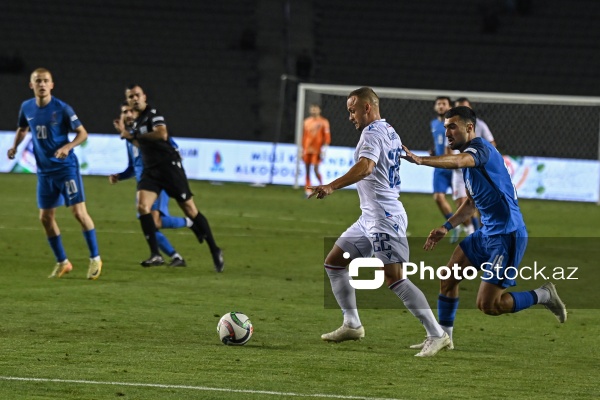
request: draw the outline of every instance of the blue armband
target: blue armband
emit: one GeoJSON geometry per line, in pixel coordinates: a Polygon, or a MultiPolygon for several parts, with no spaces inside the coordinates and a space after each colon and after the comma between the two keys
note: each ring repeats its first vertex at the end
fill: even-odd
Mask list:
{"type": "Polygon", "coordinates": [[[449,231],[453,229],[453,228],[452,224],[448,221],[447,221],[442,225],[449,231]]]}

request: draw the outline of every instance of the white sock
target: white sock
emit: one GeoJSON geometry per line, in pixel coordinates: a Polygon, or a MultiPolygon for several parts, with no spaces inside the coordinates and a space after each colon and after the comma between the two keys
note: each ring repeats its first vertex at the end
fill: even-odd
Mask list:
{"type": "Polygon", "coordinates": [[[446,332],[452,341],[453,326],[442,326],[440,325],[444,332],[446,332]]]}
{"type": "Polygon", "coordinates": [[[537,304],[543,304],[547,303],[550,299],[550,293],[547,289],[539,288],[534,290],[538,298],[538,300],[537,304]]]}
{"type": "Polygon", "coordinates": [[[356,304],[355,289],[350,285],[349,281],[351,278],[347,268],[326,268],[325,269],[330,280],[333,293],[344,315],[344,324],[354,329],[358,328],[362,325],[358,313],[356,304]]]}
{"type": "Polygon", "coordinates": [[[192,226],[193,225],[193,221],[190,218],[186,217],[185,216],[186,223],[186,227],[188,227],[188,228],[192,226]]]}
{"type": "Polygon", "coordinates": [[[443,336],[444,331],[436,320],[432,311],[422,291],[415,286],[409,279],[403,279],[390,285],[390,289],[401,299],[408,310],[416,317],[420,320],[426,330],[428,336],[439,337],[443,336]]]}

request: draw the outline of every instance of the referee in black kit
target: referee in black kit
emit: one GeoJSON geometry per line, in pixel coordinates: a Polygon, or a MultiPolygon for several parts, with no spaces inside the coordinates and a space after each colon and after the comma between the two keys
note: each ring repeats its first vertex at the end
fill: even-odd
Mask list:
{"type": "Polygon", "coordinates": [[[160,254],[155,234],[157,229],[150,210],[162,189],[171,197],[175,199],[187,217],[192,220],[194,224],[190,227],[201,244],[205,239],[211,252],[216,272],[223,272],[224,262],[222,251],[216,244],[207,220],[204,215],[199,212],[193,200],[193,194],[190,189],[186,174],[183,168],[178,150],[171,144],[164,117],[155,109],[149,106],[146,101],[146,96],[142,88],[135,83],[127,87],[125,94],[128,103],[138,114],[130,133],[124,126],[120,126],[121,138],[133,141],[140,151],[144,166],[143,173],[137,187],[137,207],[143,232],[150,248],[151,253],[150,258],[141,262],[144,267],[156,266],[164,264],[164,260],[160,254]]]}

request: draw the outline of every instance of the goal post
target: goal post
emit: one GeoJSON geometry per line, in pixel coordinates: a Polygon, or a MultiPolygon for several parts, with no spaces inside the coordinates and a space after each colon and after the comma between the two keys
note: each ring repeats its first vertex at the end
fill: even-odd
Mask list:
{"type": "MultiPolygon", "coordinates": [[[[426,150],[430,148],[432,140],[429,123],[435,116],[433,109],[435,98],[439,96],[447,96],[454,100],[463,96],[469,99],[478,117],[486,122],[494,136],[499,150],[505,155],[587,160],[600,160],[600,97],[458,91],[450,90],[429,90],[381,87],[372,87],[381,100],[380,109],[382,117],[389,121],[399,134],[404,144],[415,150],[426,150]]],[[[321,105],[322,115],[330,121],[332,146],[355,147],[359,134],[348,120],[346,101],[348,94],[360,86],[300,83],[297,92],[295,131],[295,140],[298,150],[294,188],[300,187],[303,121],[308,116],[309,105],[315,103],[321,105]]],[[[600,181],[595,183],[600,189],[600,181]]]]}

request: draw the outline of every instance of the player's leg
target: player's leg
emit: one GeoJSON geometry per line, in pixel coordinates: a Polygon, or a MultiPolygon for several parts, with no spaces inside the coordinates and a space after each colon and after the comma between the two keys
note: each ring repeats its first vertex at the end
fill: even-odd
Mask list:
{"type": "Polygon", "coordinates": [[[214,238],[208,221],[204,215],[200,213],[191,197],[188,200],[177,202],[183,211],[193,222],[192,226],[190,227],[198,239],[201,244],[205,239],[210,249],[213,260],[214,267],[217,272],[222,272],[224,267],[224,262],[222,250],[218,247],[214,238]]]}
{"type": "Polygon", "coordinates": [[[161,265],[165,263],[159,252],[158,243],[156,236],[157,229],[151,211],[152,205],[158,196],[156,191],[144,189],[142,187],[143,177],[138,187],[140,188],[137,195],[138,202],[137,207],[141,226],[150,250],[150,258],[141,262],[141,265],[145,267],[161,265]]]}
{"type": "Polygon", "coordinates": [[[60,231],[55,218],[55,209],[64,203],[60,194],[60,185],[55,183],[51,176],[38,176],[37,189],[37,201],[39,209],[39,219],[44,229],[49,244],[56,259],[56,263],[51,274],[47,277],[52,278],[56,277],[59,278],[72,270],[72,266],[68,259],[63,245],[60,231]]]}
{"type": "Polygon", "coordinates": [[[40,209],[39,217],[46,234],[48,242],[56,259],[56,263],[51,274],[47,278],[59,278],[72,270],[72,265],[68,259],[62,242],[61,234],[55,219],[55,208],[50,209],[40,209]]]}
{"type": "Polygon", "coordinates": [[[351,278],[347,267],[351,260],[361,257],[370,257],[372,253],[372,249],[370,241],[365,234],[357,221],[344,232],[336,242],[325,259],[324,263],[324,267],[330,281],[332,291],[341,310],[343,315],[343,323],[341,327],[331,332],[322,335],[321,339],[325,341],[338,342],[349,340],[358,340],[364,337],[365,334],[364,329],[360,320],[356,303],[355,289],[350,283],[351,278]]]}
{"type": "Polygon", "coordinates": [[[451,171],[437,168],[434,171],[433,183],[434,189],[433,198],[442,214],[446,219],[450,218],[452,215],[452,209],[446,198],[446,193],[449,187],[451,189],[451,171]]]}
{"type": "Polygon", "coordinates": [[[153,213],[157,229],[177,229],[187,227],[191,227],[192,221],[186,217],[175,217],[170,215],[168,207],[169,196],[162,190],[153,206],[153,213]]]}
{"type": "Polygon", "coordinates": [[[311,155],[309,154],[304,154],[303,156],[303,160],[305,167],[305,188],[311,186],[311,179],[310,181],[311,173],[311,155]]]}
{"type": "Polygon", "coordinates": [[[156,231],[156,236],[159,248],[161,251],[171,257],[171,261],[167,266],[178,267],[185,267],[186,263],[182,256],[177,252],[170,242],[162,232],[156,231]]]}
{"type": "Polygon", "coordinates": [[[321,163],[320,154],[315,154],[313,160],[313,166],[315,175],[317,178],[319,182],[319,186],[323,184],[322,176],[319,171],[320,161],[321,163]]]}
{"type": "Polygon", "coordinates": [[[551,311],[561,323],[565,322],[567,317],[566,307],[558,295],[553,284],[549,282],[534,290],[517,292],[505,292],[506,288],[517,285],[515,279],[518,273],[518,267],[526,249],[527,241],[527,233],[525,227],[510,235],[497,235],[488,239],[487,243],[492,259],[486,266],[477,297],[477,307],[487,315],[499,315],[507,313],[515,313],[526,309],[536,304],[541,304],[551,311]]]}
{"type": "Polygon", "coordinates": [[[99,253],[95,227],[92,219],[87,210],[85,202],[85,195],[83,181],[78,170],[68,170],[62,177],[62,182],[61,195],[64,200],[66,206],[70,208],[74,217],[82,227],[82,232],[88,248],[90,260],[87,277],[89,279],[96,280],[100,275],[102,266],[102,262],[99,253]]]}
{"type": "Polygon", "coordinates": [[[400,215],[377,221],[365,223],[370,237],[374,237],[373,248],[375,257],[382,261],[384,265],[385,278],[389,289],[393,291],[406,307],[424,326],[427,336],[422,351],[415,355],[421,357],[433,356],[442,349],[448,346],[450,339],[445,333],[436,320],[423,292],[407,278],[403,276],[402,263],[409,261],[409,247],[406,235],[407,219],[406,215],[400,215]]]}
{"type": "Polygon", "coordinates": [[[92,219],[87,211],[85,201],[71,205],[71,210],[75,218],[80,224],[82,227],[82,232],[88,248],[90,260],[88,268],[87,278],[93,280],[97,279],[100,276],[102,268],[102,261],[100,256],[95,227],[92,219]]]}

